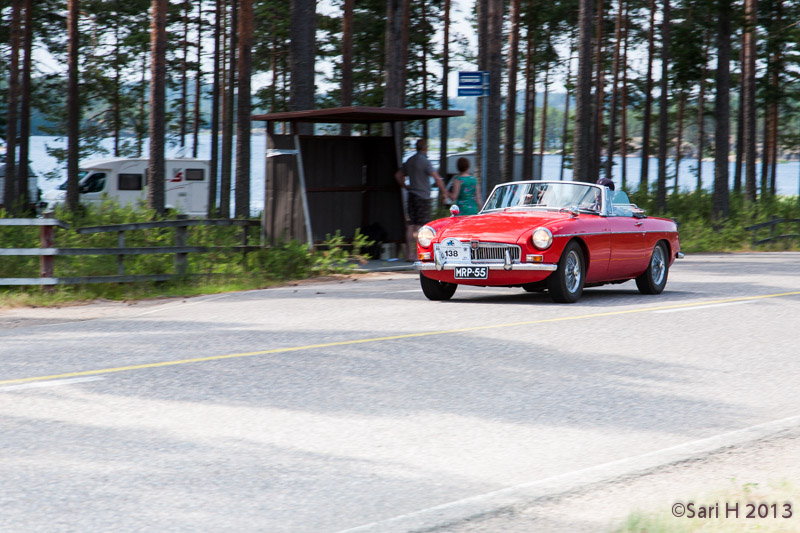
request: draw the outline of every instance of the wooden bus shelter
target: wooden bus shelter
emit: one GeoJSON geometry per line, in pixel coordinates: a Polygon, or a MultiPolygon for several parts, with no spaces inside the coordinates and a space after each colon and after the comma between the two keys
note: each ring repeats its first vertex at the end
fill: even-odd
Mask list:
{"type": "MultiPolygon", "coordinates": [[[[252,116],[253,121],[266,121],[267,153],[263,226],[266,242],[273,244],[288,240],[296,240],[310,244],[318,243],[339,230],[345,238],[352,238],[358,228],[362,233],[377,230],[386,237],[382,241],[400,243],[405,241],[405,221],[402,193],[394,177],[402,159],[402,139],[395,135],[383,136],[383,124],[461,116],[465,111],[366,107],[343,107],[326,109],[275,113],[252,116]],[[301,123],[320,124],[367,124],[367,134],[358,136],[326,135],[305,135],[299,133],[301,123]],[[284,123],[280,134],[275,126],[284,123]]],[[[396,133],[400,128],[392,127],[387,129],[396,133]]]]}

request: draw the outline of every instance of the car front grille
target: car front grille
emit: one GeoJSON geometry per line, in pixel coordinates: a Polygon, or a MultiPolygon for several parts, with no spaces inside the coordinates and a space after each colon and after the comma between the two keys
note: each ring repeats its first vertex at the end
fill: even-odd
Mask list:
{"type": "Polygon", "coordinates": [[[516,263],[520,261],[520,257],[521,251],[519,246],[500,243],[488,243],[480,242],[477,248],[471,248],[471,259],[474,261],[497,262],[504,262],[506,249],[510,252],[511,260],[516,263]]]}

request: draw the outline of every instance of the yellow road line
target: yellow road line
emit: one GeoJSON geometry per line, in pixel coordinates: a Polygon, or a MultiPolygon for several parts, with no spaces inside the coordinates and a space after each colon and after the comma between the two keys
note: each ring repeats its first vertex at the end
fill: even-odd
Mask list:
{"type": "Polygon", "coordinates": [[[664,310],[736,302],[800,295],[800,291],[743,297],[720,300],[677,304],[653,307],[605,312],[500,324],[495,324],[388,336],[332,342],[249,352],[177,360],[66,373],[5,380],[0,380],[0,385],[6,385],[48,380],[113,373],[221,360],[326,348],[433,336],[521,326],[552,323],[664,310]]]}

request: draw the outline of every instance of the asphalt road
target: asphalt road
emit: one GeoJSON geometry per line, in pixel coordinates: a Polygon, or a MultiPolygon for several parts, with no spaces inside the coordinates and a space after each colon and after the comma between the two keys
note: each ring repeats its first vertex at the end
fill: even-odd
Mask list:
{"type": "Polygon", "coordinates": [[[439,527],[499,504],[494,496],[547,481],[590,482],[601,468],[606,475],[624,474],[632,459],[668,457],[663,450],[703,450],[728,438],[800,425],[800,253],[689,256],[673,265],[666,291],[661,296],[641,296],[633,283],[586,290],[577,305],[554,305],[546,294],[528,294],[520,289],[460,288],[450,302],[430,302],[422,296],[415,274],[390,274],[215,296],[128,305],[108,303],[56,310],[0,311],[0,531],[256,531],[279,532],[399,531],[439,527]]]}

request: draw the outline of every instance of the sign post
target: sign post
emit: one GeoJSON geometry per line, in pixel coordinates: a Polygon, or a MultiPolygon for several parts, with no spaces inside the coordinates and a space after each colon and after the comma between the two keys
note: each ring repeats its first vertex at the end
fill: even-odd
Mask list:
{"type": "Polygon", "coordinates": [[[489,71],[463,71],[459,73],[458,96],[475,96],[482,100],[482,136],[480,177],[482,197],[485,201],[487,192],[486,179],[487,149],[487,126],[489,85],[490,75],[489,71]]]}

